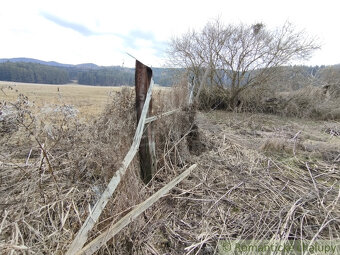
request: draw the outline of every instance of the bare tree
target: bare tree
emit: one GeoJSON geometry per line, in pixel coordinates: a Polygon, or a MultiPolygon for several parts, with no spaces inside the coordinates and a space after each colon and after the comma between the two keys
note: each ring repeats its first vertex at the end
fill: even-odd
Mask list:
{"type": "Polygon", "coordinates": [[[169,51],[169,58],[171,63],[176,66],[185,67],[200,79],[207,69],[210,70],[205,83],[214,86],[219,86],[226,89],[230,89],[230,106],[235,108],[240,92],[247,88],[259,85],[269,80],[274,74],[280,70],[280,66],[289,64],[292,60],[309,59],[313,51],[320,48],[315,38],[308,37],[304,31],[300,31],[296,32],[294,26],[287,22],[281,28],[274,30],[269,30],[261,23],[250,25],[238,24],[240,25],[225,25],[219,20],[215,20],[214,22],[210,22],[200,31],[193,30],[171,40],[169,51]]]}

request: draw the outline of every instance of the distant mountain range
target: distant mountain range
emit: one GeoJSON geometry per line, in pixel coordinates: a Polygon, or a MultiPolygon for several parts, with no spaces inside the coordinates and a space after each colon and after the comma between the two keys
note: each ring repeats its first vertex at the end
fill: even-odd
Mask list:
{"type": "Polygon", "coordinates": [[[34,63],[39,64],[52,66],[59,67],[72,67],[87,68],[91,68],[96,69],[94,68],[99,68],[101,67],[97,65],[92,63],[87,63],[75,65],[69,64],[63,64],[58,62],[52,61],[44,61],[32,58],[2,58],[1,60],[0,58],[0,63],[9,62],[15,62],[34,63]]]}
{"type": "MultiPolygon", "coordinates": [[[[67,83],[71,81],[77,80],[79,84],[105,86],[109,86],[134,85],[134,68],[130,68],[117,66],[101,66],[91,63],[87,63],[75,65],[69,64],[64,64],[53,61],[46,61],[30,58],[4,58],[0,60],[0,80],[34,83],[61,84],[67,83]]],[[[174,82],[175,77],[185,69],[167,68],[152,68],[153,72],[153,78],[156,83],[162,86],[171,86],[174,82]]]]}

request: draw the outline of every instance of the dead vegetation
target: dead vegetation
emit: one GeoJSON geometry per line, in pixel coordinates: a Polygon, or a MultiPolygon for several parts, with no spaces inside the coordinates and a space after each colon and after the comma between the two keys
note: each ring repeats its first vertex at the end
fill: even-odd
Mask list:
{"type": "MultiPolygon", "coordinates": [[[[221,245],[225,240],[262,239],[298,240],[339,239],[340,227],[339,186],[340,156],[339,123],[296,119],[263,114],[235,113],[216,111],[198,114],[195,124],[198,128],[198,137],[187,137],[191,127],[187,112],[183,111],[157,121],[156,136],[158,163],[158,172],[146,187],[139,177],[138,158],[134,159],[125,176],[90,235],[91,240],[172,179],[189,163],[198,163],[199,167],[186,179],[104,246],[97,254],[224,254],[221,245]],[[188,144],[191,138],[196,141],[195,146],[188,144]]],[[[10,132],[6,129],[2,132],[0,150],[0,211],[0,248],[4,254],[63,254],[71,242],[132,143],[135,126],[134,98],[132,89],[127,88],[110,98],[104,112],[89,122],[84,122],[79,117],[62,110],[52,113],[48,111],[35,115],[28,98],[21,96],[11,104],[15,129],[10,132]]],[[[186,99],[185,88],[181,87],[171,92],[157,91],[154,96],[154,115],[181,106],[186,99]]]]}
{"type": "MultiPolygon", "coordinates": [[[[70,242],[93,206],[107,181],[113,173],[127,149],[130,139],[129,134],[133,133],[134,118],[130,115],[134,105],[130,103],[131,93],[122,93],[122,97],[116,97],[108,106],[105,112],[90,124],[82,123],[77,117],[69,115],[67,111],[47,112],[41,112],[39,116],[30,114],[35,110],[28,103],[27,98],[20,97],[13,105],[17,111],[15,123],[19,128],[16,132],[2,138],[1,159],[1,205],[3,213],[1,235],[1,245],[3,251],[14,251],[28,253],[64,253],[70,242]],[[131,104],[121,108],[116,106],[125,103],[131,104]]],[[[113,202],[124,209],[139,202],[138,193],[134,192],[122,184],[121,191],[124,196],[113,202]]],[[[137,189],[141,186],[131,170],[128,179],[137,189]]]]}
{"type": "Polygon", "coordinates": [[[234,108],[231,106],[229,89],[214,86],[205,88],[200,95],[200,110],[223,109],[232,110],[238,112],[271,113],[277,114],[283,116],[309,118],[321,120],[340,120],[340,89],[339,85],[329,85],[324,87],[309,85],[307,85],[297,90],[287,90],[283,92],[278,90],[273,84],[264,84],[263,85],[248,89],[246,89],[240,93],[239,100],[234,108]]]}
{"type": "MultiPolygon", "coordinates": [[[[0,248],[4,253],[45,254],[60,254],[64,253],[110,179],[119,166],[131,144],[136,124],[133,88],[124,88],[110,97],[104,111],[90,122],[80,118],[71,106],[65,105],[47,109],[34,105],[25,95],[19,94],[15,102],[2,102],[0,170],[1,190],[0,248]]],[[[89,239],[96,236],[124,215],[134,206],[142,201],[155,190],[154,183],[146,188],[140,180],[138,159],[134,159],[116,193],[109,203],[89,239]]],[[[180,154],[178,148],[187,141],[182,136],[191,128],[185,120],[185,112],[175,116],[159,120],[156,128],[157,150],[160,160],[158,170],[164,174],[177,175],[177,171],[186,164],[185,156],[180,154]]],[[[98,253],[102,254],[113,253],[118,251],[126,254],[131,247],[130,239],[146,223],[146,219],[141,219],[122,232],[110,245],[112,251],[106,247],[98,253]]],[[[156,107],[155,114],[164,110],[176,108],[183,104],[183,93],[179,87],[171,95],[167,91],[157,90],[154,97],[156,107]]]]}
{"type": "MultiPolygon", "coordinates": [[[[288,116],[304,117],[325,120],[335,120],[340,119],[340,98],[337,93],[328,94],[332,91],[340,91],[340,88],[333,86],[327,89],[320,87],[311,86],[307,86],[302,89],[281,95],[283,106],[282,113],[288,116]]],[[[281,112],[278,109],[277,112],[281,112]]]]}

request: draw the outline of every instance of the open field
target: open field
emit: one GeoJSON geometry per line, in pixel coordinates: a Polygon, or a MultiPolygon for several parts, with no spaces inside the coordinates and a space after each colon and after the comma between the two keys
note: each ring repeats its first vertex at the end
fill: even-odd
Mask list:
{"type": "Polygon", "coordinates": [[[0,82],[0,88],[2,92],[0,90],[0,100],[12,101],[16,99],[19,93],[21,93],[29,98],[29,100],[33,102],[40,107],[51,105],[63,105],[61,104],[71,105],[77,108],[81,114],[88,116],[99,113],[107,103],[108,97],[110,93],[114,93],[122,89],[119,87],[88,86],[83,85],[71,84],[61,85],[39,84],[22,83],[12,82],[0,82]],[[5,89],[12,86],[13,90],[5,89]]]}
{"type": "MultiPolygon", "coordinates": [[[[121,91],[122,87],[89,86],[74,84],[57,85],[10,82],[0,81],[0,100],[11,101],[15,101],[20,93],[28,97],[29,101],[34,102],[35,105],[39,107],[48,107],[52,105],[70,105],[78,109],[81,115],[88,118],[99,113],[103,110],[109,99],[109,95],[114,95],[116,92],[121,91]],[[8,89],[9,85],[12,89],[8,89]]],[[[162,91],[170,89],[166,87],[155,86],[156,91],[162,90],[162,91]]],[[[134,90],[134,87],[125,87],[134,90]]]]}

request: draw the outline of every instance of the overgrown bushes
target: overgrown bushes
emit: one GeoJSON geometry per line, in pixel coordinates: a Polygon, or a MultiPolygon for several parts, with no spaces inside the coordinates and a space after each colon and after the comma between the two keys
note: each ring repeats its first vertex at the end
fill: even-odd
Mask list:
{"type": "Polygon", "coordinates": [[[279,114],[285,116],[289,116],[311,118],[326,120],[329,119],[340,119],[340,86],[336,85],[321,87],[312,86],[310,85],[294,91],[278,92],[273,85],[263,84],[264,85],[245,89],[240,93],[236,107],[232,103],[230,97],[230,92],[228,88],[223,88],[215,86],[203,88],[199,97],[199,106],[201,110],[219,109],[232,110],[240,112],[255,112],[279,114]]]}
{"type": "Polygon", "coordinates": [[[199,107],[201,110],[218,109],[228,109],[229,107],[229,101],[230,95],[229,91],[223,88],[216,86],[212,86],[214,87],[205,87],[202,89],[198,99],[199,103],[199,107]]]}
{"type": "MultiPolygon", "coordinates": [[[[104,111],[90,121],[83,121],[79,115],[70,115],[67,107],[59,107],[57,111],[41,111],[24,96],[20,95],[16,102],[7,102],[6,106],[11,105],[11,118],[6,118],[6,124],[1,126],[0,147],[0,204],[3,213],[0,219],[0,249],[3,253],[22,252],[43,254],[63,254],[86,218],[112,176],[119,167],[132,142],[136,125],[134,89],[124,87],[120,92],[112,94],[104,111]],[[12,126],[16,128],[9,131],[12,126]]],[[[182,149],[187,151],[185,135],[189,126],[184,113],[160,120],[155,127],[157,143],[157,154],[159,161],[159,172],[154,180],[146,187],[139,177],[138,156],[133,160],[115,193],[108,203],[98,223],[90,234],[89,240],[116,221],[132,207],[144,200],[165,182],[177,175],[178,169],[187,163],[188,159],[182,149]]],[[[137,234],[143,234],[139,231],[145,224],[145,218],[141,217],[122,231],[98,253],[107,255],[107,249],[116,254],[140,254],[143,244],[131,246],[130,240],[137,234]]],[[[178,89],[173,94],[166,91],[154,94],[155,115],[163,110],[178,108],[186,95],[178,89]]]]}

